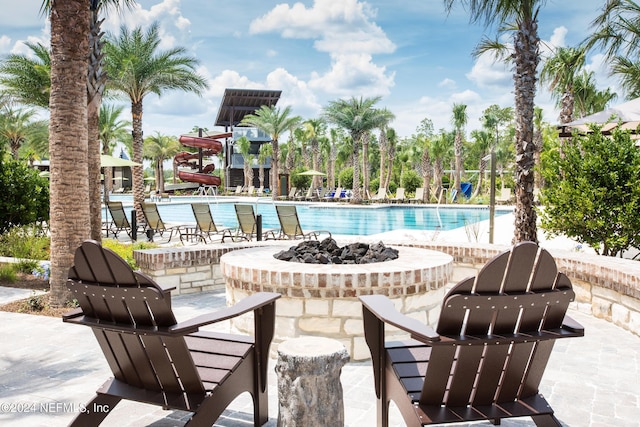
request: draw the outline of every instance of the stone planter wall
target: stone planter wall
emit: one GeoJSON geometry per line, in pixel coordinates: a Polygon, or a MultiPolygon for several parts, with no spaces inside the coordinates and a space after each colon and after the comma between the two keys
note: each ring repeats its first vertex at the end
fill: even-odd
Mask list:
{"type": "MultiPolygon", "coordinates": [[[[609,321],[640,336],[640,262],[624,259],[598,256],[583,253],[549,250],[558,264],[558,268],[571,278],[577,297],[573,307],[580,311],[609,321]]],[[[222,254],[238,249],[270,244],[270,242],[254,242],[242,244],[238,243],[156,249],[137,251],[134,255],[142,271],[160,283],[176,286],[176,293],[190,293],[224,288],[225,284],[219,266],[219,259],[222,254]]],[[[453,256],[453,269],[449,284],[453,284],[466,277],[475,275],[479,269],[491,258],[508,247],[473,244],[462,244],[425,243],[408,245],[441,251],[453,256]]],[[[388,245],[406,245],[406,243],[384,241],[388,245]]],[[[278,310],[286,309],[278,304],[278,310]]]]}

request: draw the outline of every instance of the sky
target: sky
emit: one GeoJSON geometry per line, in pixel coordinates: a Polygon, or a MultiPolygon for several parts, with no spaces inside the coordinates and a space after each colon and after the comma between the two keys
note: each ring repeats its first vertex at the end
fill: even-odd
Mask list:
{"type": "MultiPolygon", "coordinates": [[[[480,116],[492,103],[504,107],[513,107],[513,82],[511,68],[487,55],[475,59],[471,52],[484,37],[495,39],[495,29],[487,29],[480,23],[471,23],[468,14],[458,3],[448,15],[441,0],[309,0],[298,2],[282,2],[262,0],[139,0],[133,10],[109,11],[102,27],[108,33],[117,34],[121,26],[146,28],[154,22],[159,24],[163,50],[179,46],[199,61],[197,72],[206,78],[210,87],[200,96],[174,91],[161,96],[149,95],[144,99],[143,130],[146,136],[157,133],[178,136],[197,126],[214,130],[214,123],[225,88],[283,90],[278,107],[292,106],[292,113],[306,119],[319,117],[328,102],[342,98],[381,96],[378,107],[388,109],[397,117],[391,124],[401,138],[414,134],[421,121],[428,117],[436,130],[450,128],[453,104],[467,104],[468,121],[467,132],[481,127],[480,116]]],[[[547,0],[539,16],[539,32],[542,56],[559,46],[575,46],[590,34],[592,22],[602,7],[602,0],[547,0]]],[[[12,53],[29,53],[24,41],[50,43],[50,25],[39,12],[42,0],[0,0],[0,57],[12,53]]],[[[587,57],[587,70],[595,72],[599,89],[610,87],[618,93],[618,85],[603,66],[602,55],[595,52],[587,57]]],[[[535,103],[543,108],[545,121],[557,123],[558,113],[547,90],[540,85],[535,103]]],[[[124,120],[131,120],[128,102],[107,100],[126,105],[124,120]]],[[[619,92],[617,103],[624,101],[624,94],[619,92]]]]}

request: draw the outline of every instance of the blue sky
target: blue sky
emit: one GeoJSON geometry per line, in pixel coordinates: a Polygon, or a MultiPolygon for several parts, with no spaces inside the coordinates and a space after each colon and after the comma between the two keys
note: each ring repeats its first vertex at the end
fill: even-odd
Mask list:
{"type": "MultiPolygon", "coordinates": [[[[510,68],[487,57],[473,58],[471,52],[484,35],[494,39],[495,33],[469,21],[468,14],[459,5],[447,16],[442,0],[308,0],[301,2],[281,2],[261,0],[139,0],[135,10],[109,14],[103,26],[106,31],[117,32],[121,25],[146,27],[156,20],[160,24],[163,48],[183,46],[200,61],[198,72],[207,78],[210,87],[202,97],[169,91],[160,98],[152,94],[144,100],[143,130],[146,136],[156,132],[176,136],[187,132],[195,125],[212,129],[224,88],[262,88],[283,90],[279,106],[291,105],[294,113],[306,118],[317,117],[329,101],[344,97],[383,96],[379,106],[388,108],[397,116],[392,125],[400,136],[410,136],[423,118],[431,118],[436,129],[449,128],[453,103],[466,103],[469,117],[467,131],[480,127],[479,116],[491,103],[505,107],[513,105],[513,85],[510,68]]],[[[539,17],[539,34],[543,42],[543,55],[554,46],[574,46],[590,33],[590,24],[602,6],[602,0],[548,0],[539,17]]],[[[0,15],[0,55],[29,52],[22,41],[49,43],[50,26],[38,12],[42,0],[0,0],[1,10],[8,12],[0,15]]],[[[588,57],[588,69],[595,71],[599,86],[617,88],[616,82],[607,76],[607,70],[602,67],[602,56],[596,53],[588,57]]],[[[545,120],[555,124],[558,114],[546,90],[540,87],[536,101],[545,110],[545,120]]],[[[128,105],[125,119],[130,120],[128,105]]],[[[619,103],[625,94],[619,93],[619,103]]]]}

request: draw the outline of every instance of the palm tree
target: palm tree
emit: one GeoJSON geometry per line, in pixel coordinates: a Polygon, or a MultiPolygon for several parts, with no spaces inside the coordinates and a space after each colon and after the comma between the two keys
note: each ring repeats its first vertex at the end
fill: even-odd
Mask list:
{"type": "Polygon", "coordinates": [[[435,180],[434,184],[435,184],[436,197],[440,198],[443,187],[442,179],[444,170],[444,163],[450,158],[451,150],[455,136],[454,134],[446,132],[442,129],[439,134],[430,140],[430,150],[434,171],[433,175],[435,180]]]}
{"type": "Polygon", "coordinates": [[[49,49],[40,43],[23,42],[31,51],[34,57],[21,54],[11,54],[0,63],[0,85],[2,85],[7,93],[12,95],[16,100],[23,104],[49,109],[49,99],[51,87],[51,61],[49,49]]]}
{"type": "MultiPolygon", "coordinates": [[[[88,196],[91,215],[91,238],[100,242],[102,232],[101,227],[100,172],[100,152],[99,121],[100,107],[107,77],[104,68],[104,57],[101,25],[103,21],[99,17],[101,11],[110,7],[116,9],[122,6],[131,7],[135,4],[135,0],[89,0],[90,18],[88,38],[89,42],[88,69],[86,81],[87,101],[88,151],[87,165],[89,173],[89,191],[88,196]]],[[[40,10],[50,11],[52,1],[44,0],[40,10]]]]}
{"type": "Polygon", "coordinates": [[[387,151],[386,155],[387,159],[387,164],[385,168],[386,174],[384,178],[384,183],[381,182],[381,186],[388,189],[390,186],[391,178],[393,171],[393,167],[396,155],[396,149],[398,145],[398,136],[394,128],[388,128],[385,136],[386,136],[387,151]]]}
{"type": "MultiPolygon", "coordinates": [[[[319,170],[319,160],[320,154],[319,139],[324,134],[326,126],[322,119],[309,119],[302,123],[302,129],[305,135],[306,140],[310,141],[311,155],[312,164],[311,168],[315,170],[319,170]]],[[[320,186],[321,180],[321,176],[313,176],[311,186],[313,191],[320,186]]]]}
{"type": "Polygon", "coordinates": [[[338,143],[344,140],[344,134],[342,129],[338,128],[332,127],[329,132],[329,142],[330,146],[328,158],[327,179],[327,186],[330,188],[335,188],[337,182],[336,175],[336,166],[338,155],[338,143]]]}
{"type": "Polygon", "coordinates": [[[600,14],[593,20],[592,26],[596,29],[584,42],[587,49],[598,48],[604,51],[605,59],[607,63],[611,64],[611,74],[619,77],[629,99],[640,96],[640,83],[636,80],[640,74],[640,4],[631,0],[605,0],[600,14]]]}
{"type": "MultiPolygon", "coordinates": [[[[99,132],[102,149],[102,154],[107,155],[112,152],[115,147],[117,141],[123,141],[131,136],[127,129],[130,125],[129,121],[120,120],[120,115],[125,107],[102,104],[101,106],[99,120],[99,132]]],[[[109,194],[112,189],[112,169],[108,167],[104,169],[104,180],[105,184],[104,193],[104,202],[109,202],[109,194]]]]}
{"type": "Polygon", "coordinates": [[[78,166],[87,165],[88,152],[87,145],[88,138],[87,123],[87,94],[86,85],[77,82],[85,82],[87,78],[87,59],[89,52],[88,31],[90,20],[89,3],[85,0],[52,1],[50,17],[51,27],[51,75],[49,143],[50,147],[50,231],[51,241],[50,260],[51,264],[50,287],[50,304],[55,307],[63,306],[67,300],[68,293],[66,285],[68,271],[73,262],[75,250],[91,233],[90,211],[86,198],[89,191],[88,176],[88,168],[78,166]]]}
{"type": "Polygon", "coordinates": [[[264,187],[264,165],[266,164],[267,160],[272,154],[272,149],[271,145],[265,144],[261,144],[259,148],[258,155],[259,171],[258,171],[260,187],[264,187]]]}
{"type": "Polygon", "coordinates": [[[573,121],[574,117],[575,89],[575,80],[584,66],[586,61],[586,49],[583,47],[576,48],[564,47],[559,47],[545,62],[540,75],[540,79],[541,83],[548,83],[552,96],[556,101],[556,105],[560,110],[560,124],[565,124],[573,121]]]}
{"type": "MultiPolygon", "coordinates": [[[[617,94],[611,91],[611,87],[604,90],[597,90],[594,79],[594,72],[584,71],[577,76],[574,83],[575,91],[575,101],[574,114],[577,119],[604,110],[610,102],[617,98],[617,94]]],[[[633,97],[633,91],[628,94],[633,97]]],[[[640,88],[637,93],[640,97],[640,88]]]]}
{"type": "Polygon", "coordinates": [[[468,116],[466,111],[467,105],[454,103],[453,108],[452,120],[451,121],[454,127],[455,132],[454,149],[455,163],[454,184],[454,188],[456,191],[456,200],[462,194],[461,185],[461,178],[463,163],[462,158],[463,136],[463,132],[468,120],[468,116]]]}
{"type": "Polygon", "coordinates": [[[381,96],[370,98],[357,98],[353,97],[348,100],[331,101],[327,107],[325,107],[323,115],[327,121],[343,128],[349,132],[352,139],[353,149],[353,195],[351,198],[351,203],[360,203],[362,199],[360,184],[360,170],[359,166],[360,158],[360,146],[368,135],[371,130],[378,128],[389,122],[389,112],[385,110],[380,110],[372,107],[381,100],[381,96]]]}
{"type": "MultiPolygon", "coordinates": [[[[169,90],[179,90],[201,94],[208,86],[205,79],[194,71],[198,63],[197,59],[187,56],[184,48],[178,47],[163,51],[158,50],[161,41],[158,29],[159,24],[155,23],[145,32],[138,26],[132,32],[123,26],[118,36],[110,34],[104,48],[106,56],[105,67],[109,77],[107,89],[129,98],[131,103],[133,147],[133,161],[142,164],[143,145],[142,118],[144,97],[151,93],[159,96],[169,90]]],[[[133,188],[134,204],[139,220],[143,221],[141,204],[144,200],[143,166],[133,166],[133,188]]]]}
{"type": "Polygon", "coordinates": [[[147,137],[144,141],[143,154],[143,158],[151,160],[154,166],[156,184],[156,188],[159,193],[164,193],[164,161],[172,158],[181,150],[181,146],[176,137],[163,135],[157,131],[154,136],[147,137]]]}
{"type": "Polygon", "coordinates": [[[473,142],[472,150],[477,156],[479,164],[479,171],[477,185],[472,197],[476,197],[480,195],[482,188],[484,173],[487,163],[485,156],[490,152],[491,148],[495,143],[492,133],[484,129],[479,130],[472,130],[471,135],[473,142]]]}
{"type": "Polygon", "coordinates": [[[47,137],[46,132],[43,132],[46,122],[41,120],[33,120],[36,113],[33,109],[20,109],[14,108],[11,104],[7,104],[1,109],[0,120],[0,141],[7,143],[14,159],[19,160],[19,151],[22,145],[27,143],[31,140],[43,139],[47,137]]]}
{"type": "Polygon", "coordinates": [[[301,121],[301,117],[297,116],[291,116],[291,107],[287,106],[282,110],[274,106],[269,107],[264,104],[252,114],[246,115],[241,122],[240,125],[252,126],[262,130],[270,136],[272,147],[271,177],[270,185],[275,191],[272,192],[272,197],[275,202],[280,194],[280,183],[278,178],[279,168],[279,139],[282,133],[296,127],[301,121]]]}
{"type": "Polygon", "coordinates": [[[251,141],[245,136],[241,136],[236,142],[237,151],[243,156],[244,185],[245,189],[252,185],[253,181],[253,169],[252,165],[254,156],[250,155],[251,145],[251,141]]]}
{"type": "Polygon", "coordinates": [[[540,60],[538,26],[537,18],[541,6],[545,4],[547,0],[444,0],[445,7],[449,12],[455,4],[461,3],[468,8],[472,21],[484,20],[486,28],[494,24],[502,25],[502,30],[513,31],[513,44],[514,84],[516,123],[515,145],[516,149],[515,193],[516,197],[514,237],[513,242],[529,241],[538,242],[537,234],[536,213],[534,206],[534,176],[533,172],[535,147],[533,143],[533,123],[536,88],[537,67],[540,60]]]}

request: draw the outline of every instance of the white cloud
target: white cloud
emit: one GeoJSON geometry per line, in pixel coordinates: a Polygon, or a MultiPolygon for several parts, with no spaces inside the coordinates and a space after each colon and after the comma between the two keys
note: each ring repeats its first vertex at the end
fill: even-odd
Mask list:
{"type": "Polygon", "coordinates": [[[394,86],[394,81],[395,73],[386,74],[386,68],[373,63],[370,55],[364,54],[349,54],[347,55],[332,55],[332,65],[330,70],[326,73],[322,75],[316,72],[312,73],[309,85],[312,89],[340,96],[360,95],[365,93],[369,96],[386,95],[390,93],[390,88],[394,86]]]}
{"type": "Polygon", "coordinates": [[[182,15],[181,4],[181,0],[164,0],[152,6],[147,10],[138,4],[135,4],[131,10],[124,13],[115,13],[110,10],[103,25],[104,30],[117,34],[120,32],[120,27],[125,25],[130,31],[137,27],[141,27],[145,30],[154,22],[159,23],[160,49],[168,49],[178,46],[184,46],[190,39],[190,28],[191,24],[190,20],[182,15]]]}
{"type": "Polygon", "coordinates": [[[321,109],[321,107],[314,94],[310,89],[307,83],[293,75],[283,68],[278,68],[267,75],[266,82],[267,89],[282,90],[281,100],[277,105],[291,105],[294,109],[296,114],[305,117],[310,117],[317,116],[321,109]]]}
{"type": "Polygon", "coordinates": [[[338,2],[331,0],[314,0],[312,7],[308,8],[303,4],[298,2],[291,7],[287,4],[279,4],[264,16],[254,20],[250,26],[250,33],[255,34],[271,32],[278,32],[285,38],[316,39],[315,46],[318,51],[333,53],[391,53],[395,50],[395,46],[388,38],[382,29],[373,22],[376,12],[365,2],[360,2],[356,0],[346,0],[338,2]]]}
{"type": "Polygon", "coordinates": [[[455,81],[449,78],[445,78],[445,79],[438,83],[438,87],[449,89],[455,89],[456,87],[457,86],[455,81]]]}
{"type": "Polygon", "coordinates": [[[501,60],[495,60],[494,54],[488,53],[483,53],[475,62],[470,72],[465,76],[480,88],[486,88],[503,89],[508,86],[513,86],[512,73],[508,64],[501,60]]]}
{"type": "Polygon", "coordinates": [[[11,38],[5,35],[1,35],[3,36],[0,36],[0,54],[4,54],[8,52],[10,50],[11,42],[11,38]]]}

